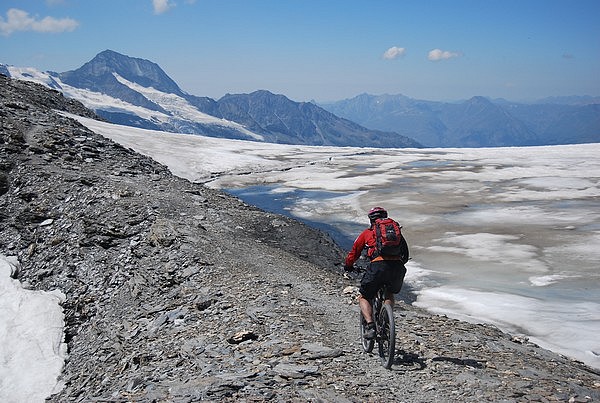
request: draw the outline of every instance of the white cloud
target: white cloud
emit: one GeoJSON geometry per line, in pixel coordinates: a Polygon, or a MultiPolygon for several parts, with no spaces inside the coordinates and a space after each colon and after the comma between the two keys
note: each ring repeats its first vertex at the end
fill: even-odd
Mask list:
{"type": "Polygon", "coordinates": [[[458,52],[444,51],[440,49],[434,49],[429,52],[428,56],[428,60],[432,61],[436,61],[445,60],[461,56],[462,55],[458,52]]]}
{"type": "Polygon", "coordinates": [[[57,19],[53,17],[45,17],[41,19],[37,19],[37,17],[31,17],[28,12],[18,9],[12,8],[7,11],[7,18],[0,17],[0,34],[7,36],[18,31],[32,31],[46,33],[55,33],[67,31],[72,31],[79,26],[79,22],[70,18],[57,19]]]}
{"type": "Polygon", "coordinates": [[[407,49],[403,48],[394,46],[384,52],[383,57],[385,59],[391,60],[404,55],[407,49]]]}
{"type": "Polygon", "coordinates": [[[164,13],[168,11],[176,5],[175,3],[168,0],[153,0],[153,3],[154,13],[158,15],[164,13]]]}

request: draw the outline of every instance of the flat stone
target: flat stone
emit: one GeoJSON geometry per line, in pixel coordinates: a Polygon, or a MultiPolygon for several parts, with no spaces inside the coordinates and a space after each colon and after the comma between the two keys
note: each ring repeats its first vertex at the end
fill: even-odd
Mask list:
{"type": "Polygon", "coordinates": [[[281,363],[274,367],[274,371],[283,378],[288,379],[290,378],[295,379],[300,379],[310,375],[319,375],[319,367],[312,365],[301,365],[293,364],[281,363]]]}

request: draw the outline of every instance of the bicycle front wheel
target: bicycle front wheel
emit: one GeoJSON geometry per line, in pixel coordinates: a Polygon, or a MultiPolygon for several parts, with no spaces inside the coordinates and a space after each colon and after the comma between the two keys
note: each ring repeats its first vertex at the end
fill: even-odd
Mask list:
{"type": "Polygon", "coordinates": [[[364,337],[365,330],[367,325],[367,323],[361,311],[359,314],[359,321],[360,319],[359,325],[360,337],[363,349],[365,352],[369,353],[373,350],[374,346],[374,339],[368,339],[364,337]]]}
{"type": "Polygon", "coordinates": [[[394,362],[395,346],[395,324],[393,310],[392,306],[389,304],[383,304],[378,319],[378,347],[382,365],[389,370],[394,362]]]}

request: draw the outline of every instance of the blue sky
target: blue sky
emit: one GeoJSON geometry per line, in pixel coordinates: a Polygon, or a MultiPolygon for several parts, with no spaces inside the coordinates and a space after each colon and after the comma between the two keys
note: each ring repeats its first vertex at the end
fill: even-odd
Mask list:
{"type": "Polygon", "coordinates": [[[76,69],[105,49],[157,62],[187,93],[218,99],[227,93],[246,93],[261,89],[283,94],[296,101],[316,100],[322,102],[350,98],[362,93],[379,94],[403,94],[413,98],[432,100],[457,100],[479,95],[518,101],[565,95],[600,95],[600,0],[257,0],[3,0],[0,4],[0,63],[60,72],[76,69]]]}

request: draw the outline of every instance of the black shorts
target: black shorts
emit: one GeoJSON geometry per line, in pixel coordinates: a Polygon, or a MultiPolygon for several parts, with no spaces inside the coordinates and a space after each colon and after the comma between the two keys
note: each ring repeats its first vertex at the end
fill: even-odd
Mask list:
{"type": "Polygon", "coordinates": [[[387,285],[389,290],[394,294],[400,292],[406,272],[406,268],[402,262],[398,260],[382,260],[370,263],[361,281],[361,285],[359,291],[362,296],[368,299],[373,299],[378,290],[383,284],[387,285]]]}

